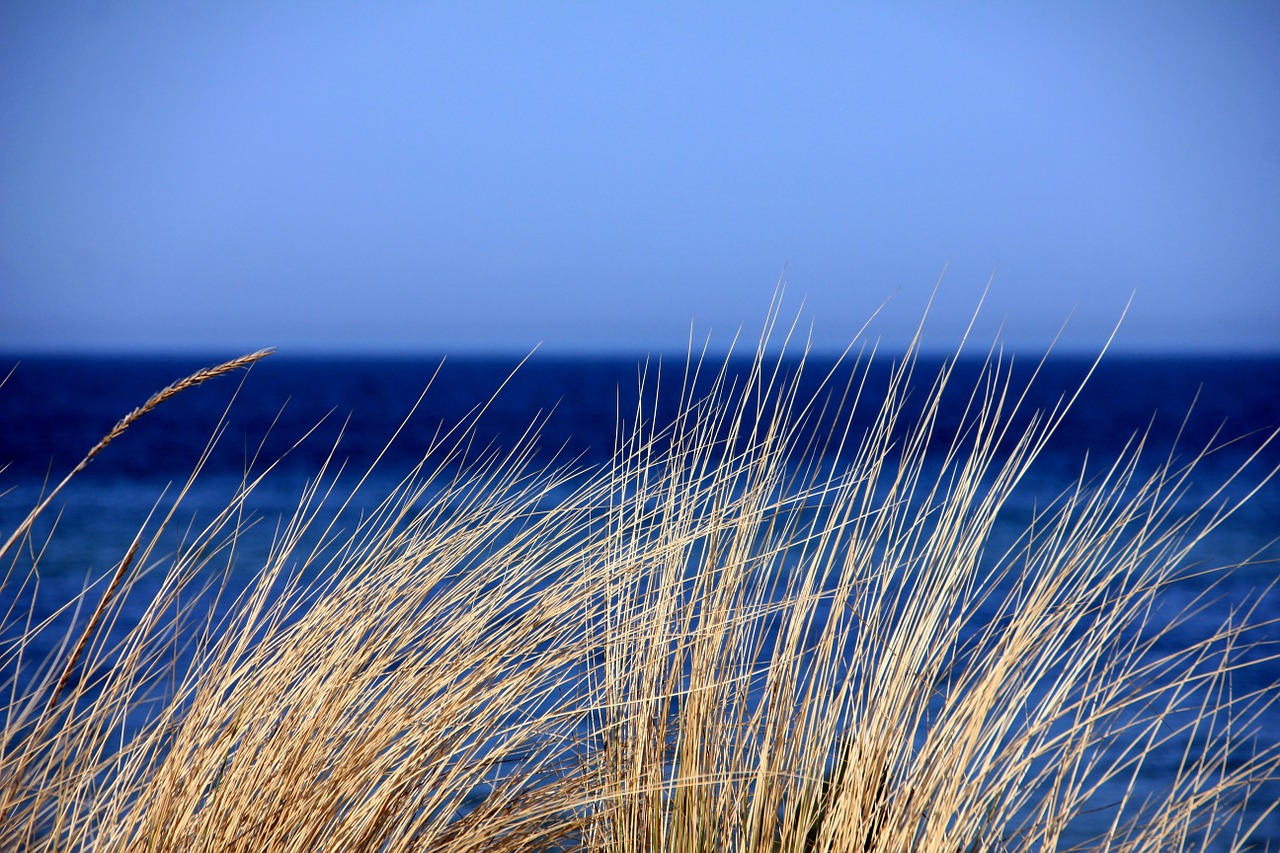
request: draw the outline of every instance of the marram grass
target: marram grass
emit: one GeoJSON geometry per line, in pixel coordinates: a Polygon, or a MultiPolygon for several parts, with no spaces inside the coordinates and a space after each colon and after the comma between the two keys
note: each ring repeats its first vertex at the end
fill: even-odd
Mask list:
{"type": "MultiPolygon", "coordinates": [[[[69,604],[80,616],[38,675],[4,685],[0,775],[0,849],[198,851],[942,851],[1247,849],[1266,808],[1242,809],[1259,785],[1280,777],[1280,755],[1249,740],[1279,691],[1234,692],[1232,675],[1256,660],[1259,618],[1242,603],[1210,638],[1169,651],[1175,626],[1151,619],[1160,591],[1190,571],[1188,552],[1234,509],[1217,495],[1198,507],[1185,505],[1195,461],[1140,465],[1142,441],[1044,506],[1015,542],[995,535],[1002,508],[1063,416],[1074,388],[1055,411],[1027,412],[1007,362],[990,355],[975,386],[956,389],[951,362],[923,377],[912,349],[879,388],[859,369],[829,376],[818,396],[800,396],[802,361],[782,361],[764,338],[747,378],[696,356],[679,375],[648,376],[647,404],[623,413],[615,458],[600,470],[544,467],[535,460],[536,430],[511,450],[475,454],[467,424],[440,438],[421,465],[353,528],[330,526],[333,472],[319,470],[280,529],[254,583],[228,607],[197,609],[195,590],[217,586],[245,524],[245,507],[272,467],[250,473],[227,509],[166,556],[160,542],[176,511],[150,520],[116,568],[69,604]],[[1184,745],[1155,798],[1137,782],[1170,744],[1184,745]],[[942,394],[968,394],[964,420],[944,425],[938,419],[942,394]],[[680,395],[678,417],[655,424],[657,395],[680,395]],[[154,598],[138,603],[144,571],[154,598]]],[[[5,542],[4,601],[19,602],[39,571],[31,522],[51,504],[45,499],[5,542]]],[[[10,606],[0,672],[31,671],[34,639],[49,630],[10,606]]],[[[177,382],[128,417],[81,464],[175,392],[261,358],[261,352],[177,382]]]]}

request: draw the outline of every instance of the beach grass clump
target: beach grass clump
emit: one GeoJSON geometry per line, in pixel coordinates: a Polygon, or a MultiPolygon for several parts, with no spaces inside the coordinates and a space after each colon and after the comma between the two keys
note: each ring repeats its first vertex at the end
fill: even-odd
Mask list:
{"type": "MultiPolygon", "coordinates": [[[[537,453],[537,425],[511,448],[475,447],[471,421],[439,434],[416,467],[365,514],[343,513],[330,466],[299,487],[298,510],[281,522],[251,584],[241,590],[225,583],[259,485],[279,473],[268,463],[251,470],[224,511],[163,549],[180,500],[149,521],[115,569],[66,606],[77,614],[37,625],[21,608],[39,577],[40,544],[31,531],[46,499],[5,545],[3,739],[0,743],[0,848],[50,850],[899,851],[1248,849],[1270,810],[1244,807],[1262,785],[1280,779],[1280,753],[1251,739],[1277,700],[1277,688],[1235,689],[1241,671],[1268,659],[1264,617],[1240,601],[1207,637],[1171,645],[1203,600],[1169,613],[1162,593],[1197,568],[1192,551],[1254,491],[1223,488],[1189,504],[1192,475],[1213,446],[1151,462],[1139,434],[1118,458],[1086,465],[1071,488],[1046,497],[1018,536],[1005,535],[1001,515],[1073,402],[1074,388],[1050,411],[1030,411],[1008,361],[989,351],[974,382],[959,386],[952,358],[935,375],[920,376],[917,341],[877,386],[865,353],[846,352],[851,367],[812,379],[773,317],[745,374],[695,354],[673,374],[645,370],[639,407],[620,414],[616,454],[606,466],[547,463],[537,453]],[[30,659],[50,631],[67,632],[43,659],[30,659]],[[676,417],[660,422],[658,399],[677,395],[676,417]],[[939,417],[955,394],[964,402],[959,422],[939,417]]],[[[1273,474],[1248,460],[1227,481],[1252,476],[1258,489],[1273,474]]],[[[213,369],[201,380],[251,363],[259,354],[213,369]]]]}

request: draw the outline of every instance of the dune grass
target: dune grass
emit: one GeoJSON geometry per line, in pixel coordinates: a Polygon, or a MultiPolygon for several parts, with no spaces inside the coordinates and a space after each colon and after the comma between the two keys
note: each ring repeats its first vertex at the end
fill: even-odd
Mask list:
{"type": "MultiPolygon", "coordinates": [[[[865,369],[830,374],[817,395],[800,395],[803,361],[782,360],[793,334],[772,315],[746,379],[696,353],[675,375],[646,369],[640,408],[620,413],[616,456],[598,471],[539,462],[536,426],[510,449],[476,449],[468,422],[437,438],[419,467],[355,523],[334,522],[335,470],[316,471],[248,590],[211,611],[258,486],[275,473],[269,463],[250,473],[228,507],[169,554],[161,546],[177,505],[148,522],[118,566],[67,606],[82,613],[50,660],[28,661],[43,626],[8,604],[1,672],[39,671],[5,685],[0,771],[0,848],[49,850],[936,851],[1246,849],[1264,809],[1241,809],[1260,784],[1280,778],[1280,754],[1249,739],[1279,691],[1237,692],[1232,677],[1272,653],[1257,646],[1265,618],[1241,601],[1212,637],[1168,651],[1178,621],[1158,609],[1162,590],[1194,570],[1188,555],[1236,507],[1219,492],[1190,507],[1185,494],[1205,449],[1150,465],[1137,435],[1126,452],[1045,501],[1020,538],[997,535],[1000,514],[1073,399],[1069,388],[1055,411],[1028,412],[1007,362],[992,351],[974,387],[956,388],[951,361],[936,375],[919,376],[915,346],[896,362],[887,387],[872,387],[865,369]],[[1138,782],[1173,745],[1181,759],[1161,768],[1162,794],[1152,798],[1138,782]],[[959,393],[969,402],[962,422],[941,424],[940,399],[959,393]],[[656,423],[657,397],[673,393],[682,401],[674,421],[656,423]]],[[[4,602],[21,602],[35,580],[41,551],[30,530],[46,499],[5,544],[4,602]]],[[[157,395],[89,453],[85,463],[171,392],[253,362],[260,353],[205,371],[157,395]]],[[[1241,468],[1260,487],[1274,473],[1241,468]]]]}

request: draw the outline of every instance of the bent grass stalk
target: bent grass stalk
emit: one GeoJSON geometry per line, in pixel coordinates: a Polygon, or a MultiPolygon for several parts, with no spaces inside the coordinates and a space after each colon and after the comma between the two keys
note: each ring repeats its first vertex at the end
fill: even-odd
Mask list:
{"type": "MultiPolygon", "coordinates": [[[[1247,735],[1276,703],[1275,687],[1243,696],[1231,687],[1266,623],[1243,603],[1212,636],[1170,653],[1164,649],[1179,621],[1155,622],[1161,591],[1188,572],[1190,550],[1234,509],[1215,496],[1189,511],[1183,504],[1195,462],[1144,468],[1140,436],[1114,463],[1052,499],[1011,544],[996,534],[1002,511],[1075,397],[1050,412],[1028,412],[1009,365],[993,348],[973,389],[955,389],[954,359],[928,384],[916,383],[918,337],[883,387],[874,387],[859,353],[844,385],[830,372],[815,396],[801,393],[805,363],[768,355],[771,334],[790,344],[795,327],[778,332],[775,304],[748,374],[707,370],[705,353],[688,361],[674,422],[656,423],[658,382],[636,412],[621,413],[616,457],[601,470],[544,466],[535,459],[536,425],[513,449],[474,452],[469,421],[439,439],[422,464],[345,534],[321,511],[337,476],[327,466],[303,488],[297,511],[278,532],[255,580],[218,619],[196,615],[188,588],[216,582],[244,530],[244,509],[270,468],[248,476],[230,506],[168,559],[156,557],[157,532],[140,533],[74,642],[67,642],[32,685],[11,684],[0,753],[0,846],[40,850],[269,850],[898,851],[1244,849],[1266,808],[1243,823],[1242,800],[1280,772],[1277,749],[1253,749],[1247,735]],[[1146,799],[1135,782],[1171,744],[1183,750],[1160,799],[1146,799]],[[125,625],[123,603],[136,593],[132,564],[165,573],[141,618],[125,625]],[[942,427],[944,395],[967,394],[961,422],[942,427]],[[76,666],[102,673],[91,686],[67,683],[76,666]],[[1096,838],[1080,837],[1099,808],[1110,817],[1096,838]],[[854,432],[852,413],[869,409],[872,425],[854,432]],[[105,627],[116,625],[125,639],[108,648],[105,627]]],[[[183,388],[261,357],[260,352],[173,385],[125,420],[86,457],[86,464],[138,416],[183,388]]],[[[16,662],[45,625],[27,625],[3,659],[16,662]]],[[[61,484],[9,538],[4,554],[24,538],[61,484]]]]}

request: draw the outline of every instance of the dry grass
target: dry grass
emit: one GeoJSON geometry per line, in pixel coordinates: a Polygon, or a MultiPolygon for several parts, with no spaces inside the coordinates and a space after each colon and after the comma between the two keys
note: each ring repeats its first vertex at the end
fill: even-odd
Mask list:
{"type": "MultiPolygon", "coordinates": [[[[213,620],[191,590],[216,584],[244,527],[246,506],[271,466],[247,478],[231,506],[166,558],[158,543],[174,512],[147,525],[110,577],[67,606],[90,612],[35,679],[7,685],[0,759],[0,847],[5,849],[218,850],[960,851],[1069,849],[1104,808],[1109,829],[1084,846],[1105,850],[1244,849],[1253,827],[1240,820],[1242,798],[1280,773],[1280,755],[1246,739],[1278,691],[1240,695],[1230,685],[1260,622],[1243,604],[1212,638],[1171,653],[1161,650],[1177,625],[1151,621],[1161,590],[1187,572],[1187,553],[1234,509],[1215,498],[1190,510],[1181,499],[1195,464],[1138,465],[1142,442],[1043,508],[1020,539],[997,552],[996,519],[1066,410],[1026,413],[1007,364],[991,356],[975,388],[955,389],[950,366],[921,382],[912,349],[884,388],[827,381],[818,397],[800,397],[796,363],[779,360],[762,342],[745,385],[721,369],[709,396],[693,393],[716,367],[695,356],[673,392],[650,376],[649,404],[626,413],[614,462],[599,472],[534,464],[535,431],[510,452],[474,453],[465,423],[425,454],[444,464],[420,467],[350,531],[331,525],[332,471],[317,472],[250,588],[213,620]],[[1168,743],[1186,747],[1160,798],[1146,798],[1134,782],[1168,743]],[[163,572],[140,616],[123,623],[143,571],[163,572]],[[965,420],[942,431],[939,399],[968,393],[965,420]],[[873,409],[872,428],[812,433],[814,422],[852,424],[851,412],[873,409]],[[654,423],[657,394],[681,395],[675,423],[654,423]]],[[[36,568],[29,521],[6,544],[5,599],[17,602],[36,568]]],[[[0,650],[4,671],[14,671],[44,627],[9,609],[19,639],[0,650]]]]}

